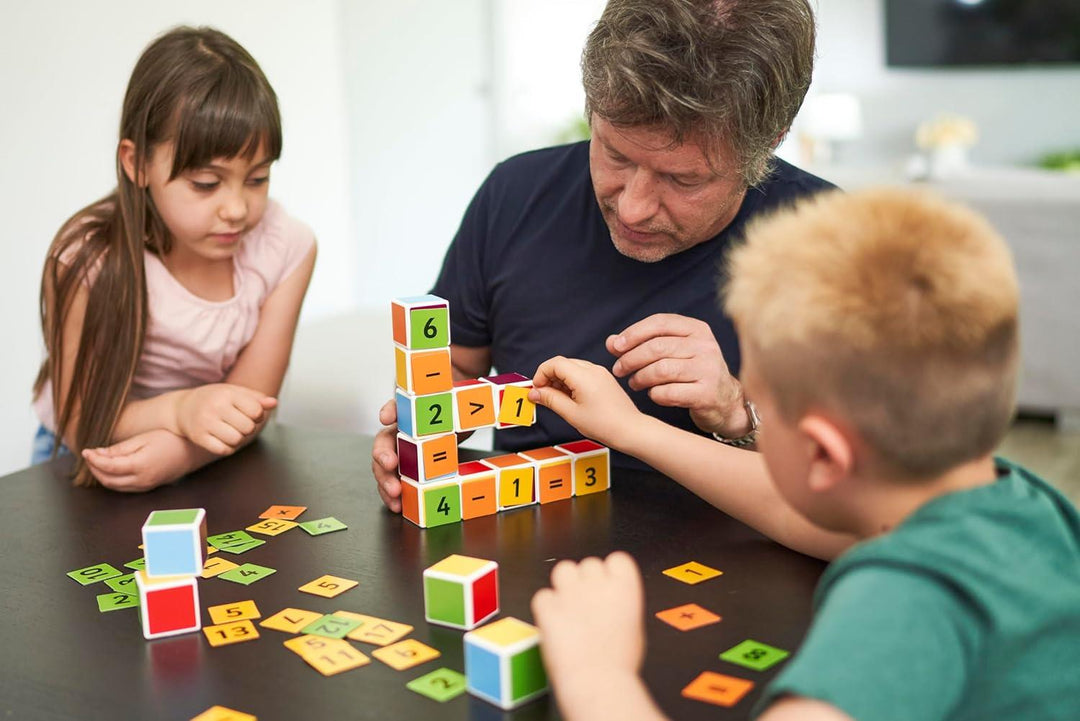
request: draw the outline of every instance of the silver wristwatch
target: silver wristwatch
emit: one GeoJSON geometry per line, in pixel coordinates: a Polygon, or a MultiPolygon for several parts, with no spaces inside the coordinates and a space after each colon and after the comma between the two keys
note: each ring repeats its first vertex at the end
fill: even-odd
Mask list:
{"type": "Polygon", "coordinates": [[[744,406],[750,421],[751,426],[749,431],[744,435],[734,438],[726,438],[714,432],[712,434],[715,440],[727,445],[741,448],[753,445],[756,442],[761,424],[756,408],[752,402],[748,400],[744,400],[744,406]]]}

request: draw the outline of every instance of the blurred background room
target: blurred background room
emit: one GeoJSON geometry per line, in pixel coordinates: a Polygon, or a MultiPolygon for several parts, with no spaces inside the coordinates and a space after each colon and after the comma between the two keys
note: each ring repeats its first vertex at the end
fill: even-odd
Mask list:
{"type": "MultiPolygon", "coordinates": [[[[494,163],[524,150],[587,138],[578,62],[585,37],[603,8],[603,0],[313,0],[301,4],[280,0],[80,3],[73,0],[44,0],[34,3],[5,3],[0,10],[0,196],[8,228],[0,265],[4,351],[0,376],[0,475],[25,467],[37,421],[30,408],[31,387],[44,351],[37,311],[41,266],[53,234],[71,213],[114,187],[116,130],[125,84],[138,54],[155,35],[177,24],[213,25],[233,36],[255,56],[278,94],[284,124],[284,152],[273,172],[271,195],[315,229],[320,253],[281,400],[278,421],[372,433],[378,428],[377,411],[393,390],[389,299],[428,291],[467,203],[494,163]]],[[[777,154],[848,189],[884,183],[920,185],[965,202],[989,216],[1013,247],[1021,277],[1024,363],[1020,395],[1022,416],[1002,450],[1080,496],[1080,299],[1073,278],[1080,264],[1080,7],[1075,0],[813,0],[819,18],[818,59],[807,102],[777,154]]]]}

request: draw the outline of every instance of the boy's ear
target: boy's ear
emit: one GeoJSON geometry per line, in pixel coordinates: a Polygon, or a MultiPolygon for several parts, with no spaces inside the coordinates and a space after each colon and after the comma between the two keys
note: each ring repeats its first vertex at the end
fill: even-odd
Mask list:
{"type": "Polygon", "coordinates": [[[812,492],[825,492],[834,488],[851,474],[854,466],[854,449],[850,438],[837,424],[825,416],[817,414],[809,414],[801,419],[798,424],[798,430],[812,443],[813,455],[809,461],[808,486],[812,492]]]}
{"type": "Polygon", "coordinates": [[[124,172],[130,181],[140,187],[146,187],[147,183],[144,175],[137,180],[135,167],[136,149],[134,142],[129,139],[122,139],[119,144],[117,152],[119,161],[124,172]]]}

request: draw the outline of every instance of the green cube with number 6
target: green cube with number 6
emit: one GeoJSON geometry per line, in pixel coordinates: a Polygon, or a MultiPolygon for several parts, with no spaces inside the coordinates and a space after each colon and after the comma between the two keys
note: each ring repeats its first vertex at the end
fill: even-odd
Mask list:
{"type": "Polygon", "coordinates": [[[450,345],[448,301],[433,295],[399,298],[392,300],[392,317],[393,339],[398,345],[410,350],[444,348],[450,345]]]}

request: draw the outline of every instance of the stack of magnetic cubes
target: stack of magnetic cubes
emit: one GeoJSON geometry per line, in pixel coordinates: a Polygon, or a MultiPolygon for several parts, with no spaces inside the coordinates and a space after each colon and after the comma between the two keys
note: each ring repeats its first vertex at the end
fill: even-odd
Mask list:
{"type": "Polygon", "coordinates": [[[456,434],[488,427],[505,428],[535,424],[536,407],[527,397],[533,381],[513,372],[453,382],[451,362],[448,301],[433,295],[393,299],[391,304],[396,376],[397,444],[402,491],[402,515],[420,527],[438,526],[536,503],[546,503],[610,488],[609,453],[605,446],[586,440],[459,464],[456,434]]]}
{"type": "Polygon", "coordinates": [[[142,528],[145,567],[136,572],[135,578],[140,600],[140,616],[144,638],[149,639],[197,631],[201,628],[201,609],[199,601],[197,581],[203,570],[206,558],[206,522],[204,509],[182,509],[178,510],[158,510],[150,513],[142,528]]]}

